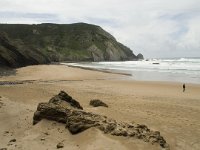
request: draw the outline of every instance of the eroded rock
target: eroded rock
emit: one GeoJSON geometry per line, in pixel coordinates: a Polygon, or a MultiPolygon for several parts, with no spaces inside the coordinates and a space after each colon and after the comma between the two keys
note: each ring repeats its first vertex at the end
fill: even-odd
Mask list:
{"type": "Polygon", "coordinates": [[[64,103],[71,106],[74,108],[80,109],[84,109],[83,108],[78,101],[75,100],[65,92],[64,91],[60,91],[60,93],[49,100],[49,103],[53,103],[58,105],[59,104],[63,104],[64,106],[63,102],[67,102],[68,103],[64,103]]]}
{"type": "Polygon", "coordinates": [[[146,142],[150,142],[153,144],[158,144],[163,148],[165,148],[165,150],[170,150],[169,146],[165,140],[160,134],[160,132],[151,130],[145,125],[137,124],[133,123],[117,122],[116,120],[100,115],[89,112],[83,111],[82,108],[79,103],[66,93],[62,90],[58,95],[54,96],[48,103],[39,103],[37,109],[37,110],[34,114],[33,120],[33,124],[34,124],[38,123],[41,119],[45,118],[46,119],[52,120],[66,124],[66,128],[73,134],[76,134],[81,132],[92,127],[96,127],[97,128],[106,134],[110,134],[114,136],[134,137],[140,139],[141,139],[146,142]]]}
{"type": "Polygon", "coordinates": [[[95,107],[103,106],[104,107],[108,107],[108,105],[100,100],[99,99],[95,99],[90,101],[90,105],[94,106],[95,107]]]}

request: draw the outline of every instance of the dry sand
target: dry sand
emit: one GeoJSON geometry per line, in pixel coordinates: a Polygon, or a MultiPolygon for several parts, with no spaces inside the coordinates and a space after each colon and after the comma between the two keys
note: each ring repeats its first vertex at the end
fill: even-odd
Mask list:
{"type": "Polygon", "coordinates": [[[71,135],[63,125],[52,121],[43,120],[35,126],[32,125],[32,120],[33,114],[39,102],[47,102],[53,96],[57,94],[60,90],[64,90],[74,98],[79,101],[86,111],[92,112],[105,115],[118,121],[133,122],[147,125],[151,129],[160,131],[162,136],[166,139],[172,150],[200,150],[200,85],[187,84],[185,93],[182,92],[182,84],[178,83],[160,82],[147,82],[124,80],[127,76],[88,70],[84,70],[79,68],[72,68],[61,65],[40,65],[21,68],[14,71],[9,75],[0,77],[0,83],[5,83],[8,85],[0,85],[0,149],[5,147],[10,150],[14,149],[18,150],[33,150],[37,149],[44,150],[51,150],[56,149],[57,142],[64,142],[64,149],[87,150],[100,150],[104,149],[108,150],[117,149],[124,150],[128,149],[141,150],[159,150],[160,147],[134,138],[116,137],[104,134],[100,131],[93,128],[76,135],[71,135]],[[108,108],[101,107],[95,108],[89,106],[89,100],[98,98],[109,104],[108,108]],[[22,84],[7,84],[11,81],[26,81],[22,84]],[[8,142],[12,139],[16,139],[16,142],[8,142]]]}

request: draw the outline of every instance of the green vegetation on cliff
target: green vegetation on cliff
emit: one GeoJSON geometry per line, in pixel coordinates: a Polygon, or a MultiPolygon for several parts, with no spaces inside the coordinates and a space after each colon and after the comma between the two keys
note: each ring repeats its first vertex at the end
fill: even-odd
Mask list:
{"type": "Polygon", "coordinates": [[[116,41],[114,37],[100,27],[98,26],[83,23],[69,24],[50,24],[47,23],[43,24],[32,25],[16,24],[0,24],[0,65],[13,67],[17,67],[35,64],[40,64],[53,62],[66,61],[109,61],[126,60],[130,60],[137,59],[137,56],[134,55],[131,50],[122,44],[116,41]]]}

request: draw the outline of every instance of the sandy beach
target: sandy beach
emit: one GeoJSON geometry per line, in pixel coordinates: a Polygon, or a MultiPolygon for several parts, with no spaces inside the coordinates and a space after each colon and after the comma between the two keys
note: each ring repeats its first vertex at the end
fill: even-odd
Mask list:
{"type": "Polygon", "coordinates": [[[62,65],[37,65],[20,68],[7,74],[1,73],[0,82],[0,148],[6,148],[10,150],[33,150],[37,149],[46,150],[51,150],[56,149],[56,144],[63,141],[64,149],[85,150],[110,150],[114,149],[127,150],[160,150],[160,146],[151,144],[135,138],[121,137],[116,137],[109,135],[103,133],[97,129],[93,128],[87,130],[77,135],[71,135],[64,125],[53,121],[43,120],[36,125],[32,126],[33,116],[39,102],[47,102],[53,96],[59,93],[60,90],[64,90],[75,99],[83,106],[84,110],[98,114],[105,115],[118,121],[133,122],[147,125],[151,130],[159,131],[166,140],[172,150],[200,150],[200,84],[186,84],[186,91],[182,93],[182,83],[140,81],[126,80],[126,75],[115,74],[69,67],[62,65]],[[100,99],[108,104],[109,108],[99,107],[95,108],[89,105],[90,99],[100,99]],[[13,139],[16,139],[16,142],[8,142],[13,139]]]}

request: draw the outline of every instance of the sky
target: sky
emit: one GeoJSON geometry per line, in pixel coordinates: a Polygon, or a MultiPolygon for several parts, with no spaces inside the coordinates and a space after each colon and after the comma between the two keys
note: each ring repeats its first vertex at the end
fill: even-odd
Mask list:
{"type": "Polygon", "coordinates": [[[98,1],[94,0],[0,0],[0,23],[20,23],[27,24],[50,23],[68,24],[82,22],[98,25],[111,34],[116,38],[118,42],[122,43],[131,49],[135,54],[142,53],[145,58],[159,58],[182,57],[200,57],[200,0],[100,0],[98,1]]]}

